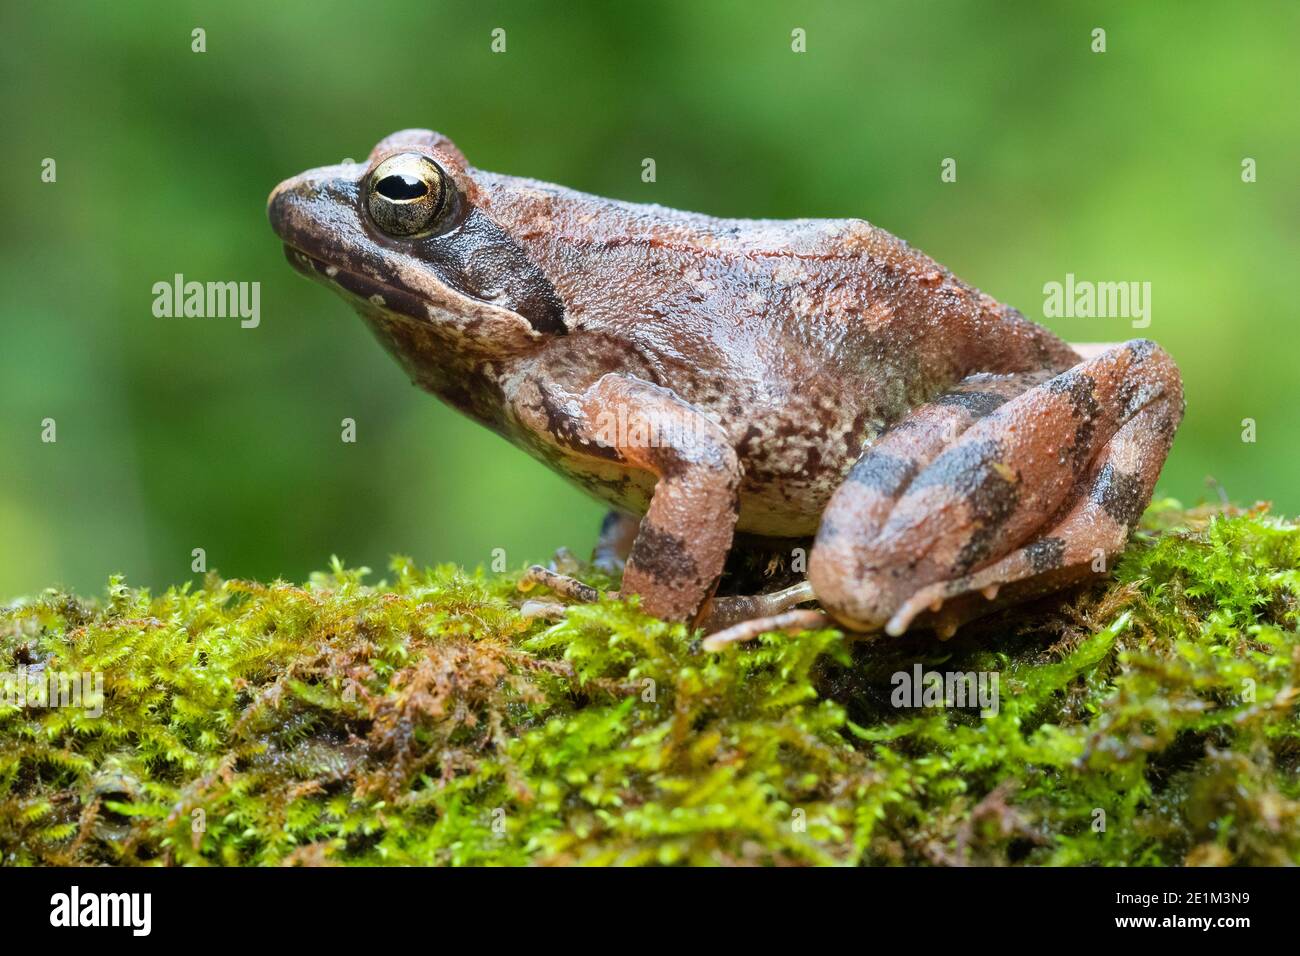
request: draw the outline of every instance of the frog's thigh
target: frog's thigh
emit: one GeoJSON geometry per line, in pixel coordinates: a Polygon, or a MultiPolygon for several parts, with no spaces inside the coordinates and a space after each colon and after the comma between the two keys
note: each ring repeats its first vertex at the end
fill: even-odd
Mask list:
{"type": "MultiPolygon", "coordinates": [[[[1148,500],[1182,413],[1181,382],[1171,359],[1151,342],[1134,341],[1082,363],[1026,391],[971,426],[949,448],[902,481],[880,519],[870,523],[862,535],[842,520],[824,522],[810,561],[810,580],[820,602],[848,627],[865,631],[882,627],[900,634],[918,613],[979,589],[992,596],[997,585],[1039,577],[1043,583],[1066,580],[1067,572],[1118,550],[1148,500]]],[[[861,497],[851,478],[837,493],[827,514],[839,519],[853,511],[837,499],[861,497]]]]}
{"type": "Polygon", "coordinates": [[[918,407],[882,435],[863,453],[823,512],[817,541],[823,561],[834,552],[846,559],[879,531],[908,484],[928,465],[972,425],[1000,408],[1008,401],[1050,378],[1050,371],[1002,375],[974,374],[934,401],[918,407]]]}
{"type": "Polygon", "coordinates": [[[874,442],[861,456],[823,511],[809,573],[816,590],[832,604],[842,603],[860,591],[858,570],[875,539],[909,484],[944,450],[954,444],[969,427],[1002,407],[1006,402],[1045,381],[1052,373],[1044,371],[1006,375],[974,374],[934,401],[918,407],[874,442]]]}
{"type": "Polygon", "coordinates": [[[658,479],[647,513],[641,521],[626,562],[620,594],[638,594],[647,613],[672,620],[692,620],[715,588],[731,544],[738,513],[738,491],[741,475],[738,459],[721,427],[667,390],[635,379],[607,374],[579,399],[587,436],[611,448],[622,460],[653,473],[658,479]]]}

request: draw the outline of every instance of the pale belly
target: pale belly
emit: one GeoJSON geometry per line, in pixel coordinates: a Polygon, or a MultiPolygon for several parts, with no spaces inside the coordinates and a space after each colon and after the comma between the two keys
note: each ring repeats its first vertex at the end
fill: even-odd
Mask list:
{"type": "MultiPolygon", "coordinates": [[[[768,537],[791,538],[810,536],[816,532],[823,509],[853,463],[849,460],[840,468],[824,468],[808,473],[781,476],[768,474],[760,478],[748,475],[742,480],[737,531],[768,537]]],[[[546,463],[588,493],[614,508],[642,516],[648,508],[657,478],[650,473],[613,462],[589,459],[568,458],[561,460],[547,459],[546,463]]]]}

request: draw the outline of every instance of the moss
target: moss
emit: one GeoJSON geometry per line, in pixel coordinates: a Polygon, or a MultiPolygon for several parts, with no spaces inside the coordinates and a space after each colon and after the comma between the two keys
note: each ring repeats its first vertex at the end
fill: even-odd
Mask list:
{"type": "Polygon", "coordinates": [[[51,592],[0,612],[0,671],[103,674],[102,715],[94,708],[0,705],[0,853],[5,863],[352,864],[780,863],[1300,864],[1297,596],[1300,592],[1300,527],[1259,510],[1222,515],[1154,506],[1110,583],[1005,613],[942,643],[927,636],[852,646],[834,631],[768,639],[723,655],[703,654],[697,636],[614,601],[571,609],[560,624],[529,623],[518,615],[517,575],[491,576],[394,560],[388,582],[366,585],[367,570],[334,565],[302,586],[217,579],[153,595],[112,579],[101,602],[51,592]],[[894,708],[895,676],[920,664],[927,670],[997,673],[1000,704],[992,717],[962,707],[894,708]]]}

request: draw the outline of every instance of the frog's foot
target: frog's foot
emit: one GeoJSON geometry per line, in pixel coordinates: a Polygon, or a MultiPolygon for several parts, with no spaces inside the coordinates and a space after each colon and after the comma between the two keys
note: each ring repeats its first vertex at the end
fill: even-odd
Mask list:
{"type": "Polygon", "coordinates": [[[702,649],[708,652],[721,651],[731,644],[751,640],[767,632],[781,632],[792,635],[811,630],[816,630],[832,625],[824,612],[811,609],[796,609],[741,622],[709,635],[702,643],[702,649]]]}
{"type": "MultiPolygon", "coordinates": [[[[562,547],[557,549],[549,569],[540,565],[532,565],[521,578],[517,586],[520,591],[526,592],[538,585],[546,586],[560,596],[582,603],[591,603],[600,599],[602,592],[572,576],[580,569],[580,563],[567,548],[562,547]]],[[[592,564],[598,569],[610,575],[621,574],[639,527],[639,519],[619,511],[610,510],[602,522],[598,542],[593,553],[592,564]]],[[[560,602],[530,599],[521,606],[520,612],[525,618],[556,619],[562,617],[566,606],[560,602]]],[[[618,592],[607,592],[616,597],[618,592]]]]}
{"type": "Polygon", "coordinates": [[[592,556],[592,564],[598,569],[609,575],[614,576],[622,574],[640,527],[640,519],[632,515],[616,510],[612,510],[607,513],[602,522],[597,543],[592,556]]]}
{"type": "Polygon", "coordinates": [[[754,595],[715,596],[705,606],[698,625],[708,632],[717,632],[742,623],[775,617],[796,606],[816,599],[810,584],[805,581],[777,591],[754,595]]]}
{"type": "Polygon", "coordinates": [[[1110,350],[1005,399],[1002,392],[976,399],[968,385],[924,407],[886,434],[865,453],[827,507],[810,560],[809,578],[821,604],[850,629],[901,634],[913,623],[929,624],[946,637],[961,622],[1003,603],[1046,592],[1107,569],[1109,558],[1120,551],[1151,495],[1183,411],[1181,382],[1171,358],[1151,342],[1138,340],[1110,350]],[[960,422],[940,411],[956,407],[968,413],[960,422]],[[946,420],[946,435],[935,425],[946,420]]]}
{"type": "MultiPolygon", "coordinates": [[[[747,640],[769,630],[789,630],[788,620],[805,620],[799,617],[791,618],[787,611],[799,604],[816,600],[811,587],[806,581],[783,589],[763,594],[714,597],[706,603],[699,626],[707,632],[736,632],[716,643],[720,646],[739,640],[747,640]]],[[[582,603],[594,603],[603,596],[620,597],[617,591],[603,592],[577,579],[539,565],[532,565],[522,577],[517,588],[525,593],[538,585],[545,586],[561,597],[582,603]]],[[[555,601],[529,598],[520,608],[521,615],[530,618],[554,620],[562,617],[568,605],[555,601]]],[[[818,615],[823,624],[825,618],[819,612],[810,612],[818,615]]]]}

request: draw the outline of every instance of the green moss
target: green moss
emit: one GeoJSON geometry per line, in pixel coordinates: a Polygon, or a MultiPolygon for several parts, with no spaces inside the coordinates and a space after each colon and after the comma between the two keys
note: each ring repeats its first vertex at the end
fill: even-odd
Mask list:
{"type": "Polygon", "coordinates": [[[5,863],[362,864],[928,863],[1149,864],[1300,863],[1299,691],[1300,528],[1261,511],[1214,517],[1165,502],[1153,508],[1110,584],[1003,614],[945,644],[925,636],[850,646],[834,631],[775,638],[721,655],[704,654],[695,636],[615,601],[573,609],[554,626],[520,618],[516,578],[394,562],[389,582],[372,585],[338,563],[302,587],[217,579],[154,596],[113,579],[101,603],[53,592],[0,613],[0,671],[103,674],[102,716],[87,708],[0,705],[0,852],[5,863]],[[998,673],[1000,695],[995,717],[960,708],[896,709],[892,676],[919,663],[929,670],[998,673]]]}

